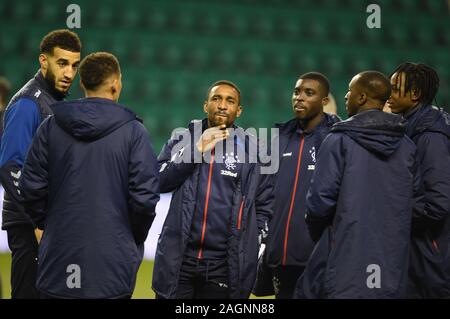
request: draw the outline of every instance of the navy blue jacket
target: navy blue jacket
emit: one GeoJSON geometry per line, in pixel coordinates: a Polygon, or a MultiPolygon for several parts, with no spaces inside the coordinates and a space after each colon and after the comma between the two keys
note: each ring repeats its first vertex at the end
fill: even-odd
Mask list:
{"type": "Polygon", "coordinates": [[[156,157],[153,151],[145,128],[133,112],[109,100],[100,98],[87,98],[74,101],[57,103],[53,107],[55,115],[44,121],[37,131],[27,156],[20,181],[25,207],[33,220],[44,232],[39,249],[39,262],[37,278],[37,289],[51,296],[74,298],[117,298],[131,295],[134,289],[136,275],[143,256],[143,244],[155,215],[155,207],[159,199],[159,180],[156,157]],[[66,282],[70,274],[68,265],[78,265],[81,273],[81,288],[69,288],[66,282]]]}
{"type": "Polygon", "coordinates": [[[421,210],[420,178],[417,171],[416,148],[414,144],[405,134],[405,122],[400,116],[384,113],[378,110],[370,110],[358,114],[333,126],[331,133],[324,139],[319,153],[315,171],[307,197],[307,210],[306,221],[313,240],[320,240],[312,254],[302,277],[298,280],[297,291],[293,296],[311,298],[391,298],[406,297],[411,221],[414,206],[421,210]]]}
{"type": "MultiPolygon", "coordinates": [[[[174,191],[170,207],[158,241],[153,274],[153,282],[152,287],[157,294],[164,298],[175,298],[182,259],[189,241],[193,218],[196,206],[197,190],[208,188],[199,178],[201,167],[210,164],[206,162],[195,163],[193,159],[201,159],[201,155],[195,147],[194,125],[200,134],[206,127],[206,119],[202,121],[194,121],[190,123],[188,128],[173,136],[165,145],[159,156],[161,193],[174,191]],[[184,155],[188,155],[189,162],[179,161],[184,155]]],[[[232,195],[232,206],[228,217],[228,224],[226,250],[226,257],[228,268],[230,298],[248,298],[255,280],[259,245],[258,236],[272,215],[273,193],[272,177],[260,174],[260,164],[244,161],[240,169],[240,176],[234,189],[219,190],[227,195],[232,195]]],[[[235,131],[237,139],[245,146],[245,157],[249,156],[249,149],[256,145],[256,138],[245,133],[242,128],[237,127],[235,131]]],[[[207,214],[214,214],[212,210],[207,214]]]]}
{"type": "Polygon", "coordinates": [[[52,114],[51,105],[56,102],[64,99],[65,95],[57,91],[47,83],[39,70],[36,75],[21,88],[11,99],[5,111],[3,125],[4,131],[1,139],[0,158],[0,180],[5,190],[2,215],[2,229],[7,229],[12,226],[25,224],[31,226],[32,222],[20,203],[21,199],[20,193],[17,190],[18,181],[28,148],[37,129],[43,120],[52,114]]]}
{"type": "Polygon", "coordinates": [[[424,184],[425,198],[425,210],[415,213],[413,221],[413,228],[410,275],[411,283],[409,297],[433,298],[450,297],[450,118],[449,114],[430,105],[424,106],[419,105],[404,117],[408,120],[407,135],[415,142],[418,151],[417,155],[424,184]]]}
{"type": "Polygon", "coordinates": [[[317,153],[323,140],[329,132],[333,124],[340,120],[337,116],[324,113],[324,117],[320,124],[310,132],[303,131],[298,124],[298,120],[294,119],[282,124],[275,125],[279,128],[279,147],[280,165],[275,180],[275,197],[274,214],[270,223],[266,249],[267,257],[267,264],[272,267],[283,265],[298,266],[304,266],[313,250],[314,244],[309,235],[304,218],[306,211],[306,196],[315,167],[317,153]]]}

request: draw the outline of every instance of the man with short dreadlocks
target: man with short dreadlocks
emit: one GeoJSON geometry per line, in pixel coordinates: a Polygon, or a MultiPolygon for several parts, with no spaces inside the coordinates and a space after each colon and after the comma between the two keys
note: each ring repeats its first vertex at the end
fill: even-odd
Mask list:
{"type": "Polygon", "coordinates": [[[413,217],[412,240],[411,246],[409,276],[410,282],[409,297],[416,298],[450,298],[450,158],[450,117],[448,113],[432,105],[439,87],[439,78],[435,70],[427,65],[406,62],[398,66],[394,71],[391,77],[392,93],[387,103],[393,112],[402,114],[408,121],[407,134],[415,143],[418,150],[417,154],[423,181],[425,204],[424,208],[415,213],[413,217]]]}

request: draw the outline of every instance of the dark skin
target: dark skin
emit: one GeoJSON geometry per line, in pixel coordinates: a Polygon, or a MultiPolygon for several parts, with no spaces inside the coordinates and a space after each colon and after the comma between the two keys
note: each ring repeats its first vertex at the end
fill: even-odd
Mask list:
{"type": "Polygon", "coordinates": [[[368,110],[375,109],[382,110],[384,106],[384,103],[370,96],[366,89],[361,85],[359,81],[361,77],[359,74],[353,77],[349,85],[349,89],[345,97],[346,105],[346,109],[349,116],[352,116],[358,113],[368,110]]]}
{"type": "Polygon", "coordinates": [[[239,99],[239,95],[236,89],[226,84],[221,84],[212,88],[209,94],[208,99],[204,104],[204,110],[208,115],[208,128],[203,133],[196,145],[198,150],[203,153],[212,149],[216,143],[225,139],[229,136],[229,132],[226,128],[233,126],[235,119],[240,116],[242,109],[239,99]]]}
{"type": "Polygon", "coordinates": [[[302,127],[305,131],[312,131],[322,120],[324,115],[323,112],[323,107],[329,102],[328,95],[322,87],[319,81],[311,79],[299,79],[296,83],[292,97],[292,105],[295,117],[299,120],[302,127]]]}
{"type": "Polygon", "coordinates": [[[414,89],[409,91],[405,92],[405,73],[394,73],[391,78],[391,95],[388,100],[386,104],[391,109],[393,113],[397,113],[404,114],[411,110],[419,104],[420,96],[420,92],[414,89]]]}

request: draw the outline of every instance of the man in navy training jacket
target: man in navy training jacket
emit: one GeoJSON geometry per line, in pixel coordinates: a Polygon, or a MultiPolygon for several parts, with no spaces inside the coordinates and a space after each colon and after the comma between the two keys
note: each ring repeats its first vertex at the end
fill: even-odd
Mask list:
{"type": "Polygon", "coordinates": [[[292,96],[292,107],[295,118],[285,123],[276,125],[279,129],[279,142],[280,166],[275,178],[275,197],[274,214],[269,226],[267,241],[265,261],[273,274],[272,279],[276,299],[291,299],[298,278],[302,273],[314,246],[307,230],[304,217],[306,212],[306,194],[309,188],[311,178],[315,169],[316,155],[324,138],[329,132],[333,124],[339,121],[339,117],[322,112],[323,108],[329,101],[329,81],[323,74],[316,72],[310,72],[300,76],[296,82],[292,96]]]}
{"type": "Polygon", "coordinates": [[[39,58],[40,68],[36,75],[21,88],[12,98],[6,108],[4,116],[0,153],[0,180],[5,190],[2,220],[2,229],[6,230],[8,235],[8,244],[12,252],[11,283],[11,298],[39,298],[35,287],[37,266],[38,242],[42,234],[33,223],[26,213],[21,203],[21,195],[17,188],[26,153],[33,137],[41,122],[52,113],[51,104],[64,99],[76,75],[80,61],[81,42],[76,34],[68,30],[56,30],[45,35],[40,44],[40,53],[39,58]]]}
{"type": "Polygon", "coordinates": [[[261,174],[259,160],[253,161],[248,158],[255,158],[258,140],[233,123],[242,113],[240,89],[233,83],[223,80],[212,84],[208,91],[203,108],[208,117],[201,121],[192,121],[187,128],[172,137],[165,145],[159,156],[161,192],[173,192],[171,203],[158,243],[153,273],[153,288],[158,298],[191,298],[195,299],[216,298],[248,298],[255,280],[259,246],[261,235],[272,214],[273,189],[270,175],[261,174]]]}
{"type": "Polygon", "coordinates": [[[450,298],[450,117],[448,113],[432,105],[439,87],[439,78],[435,70],[427,65],[406,62],[398,66],[391,76],[392,94],[387,103],[394,113],[402,114],[408,122],[406,134],[414,141],[418,150],[417,154],[425,192],[425,208],[413,216],[413,224],[410,267],[410,281],[408,297],[413,298],[450,298]]]}
{"type": "Polygon", "coordinates": [[[386,76],[376,71],[366,71],[355,76],[350,82],[348,92],[345,97],[349,119],[335,124],[330,133],[323,142],[319,152],[315,171],[307,197],[307,207],[306,222],[312,239],[318,242],[307,265],[303,276],[298,281],[295,297],[306,298],[404,298],[406,294],[409,253],[409,242],[413,209],[421,209],[423,197],[420,191],[421,180],[417,171],[416,148],[413,142],[405,135],[406,123],[400,116],[382,112],[383,107],[391,92],[390,83],[386,76]]]}
{"type": "Polygon", "coordinates": [[[155,215],[155,207],[159,199],[159,179],[157,161],[151,145],[147,131],[141,122],[132,111],[117,103],[122,87],[120,66],[116,58],[110,53],[100,52],[87,55],[80,64],[80,84],[87,98],[66,102],[56,103],[53,107],[54,115],[42,123],[35,136],[27,156],[20,181],[25,207],[36,225],[44,231],[39,250],[39,262],[37,278],[37,286],[42,298],[130,298],[134,289],[137,272],[143,257],[144,243],[155,215]]]}

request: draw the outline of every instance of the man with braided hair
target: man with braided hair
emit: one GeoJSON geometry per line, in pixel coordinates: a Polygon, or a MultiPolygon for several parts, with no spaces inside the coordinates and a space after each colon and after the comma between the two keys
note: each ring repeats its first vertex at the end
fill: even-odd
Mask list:
{"type": "Polygon", "coordinates": [[[418,298],[435,298],[450,297],[450,172],[450,115],[432,104],[439,87],[439,78],[435,70],[428,65],[407,62],[398,66],[394,71],[391,77],[392,93],[387,103],[393,113],[401,113],[408,121],[407,134],[415,143],[418,149],[417,156],[422,176],[425,195],[425,206],[423,210],[414,213],[412,225],[412,238],[409,275],[410,282],[409,297],[418,298]]]}

